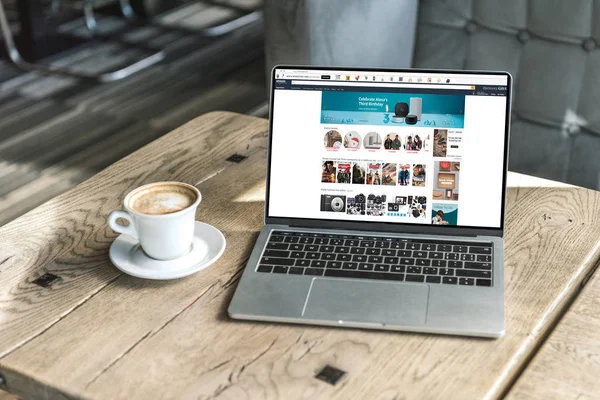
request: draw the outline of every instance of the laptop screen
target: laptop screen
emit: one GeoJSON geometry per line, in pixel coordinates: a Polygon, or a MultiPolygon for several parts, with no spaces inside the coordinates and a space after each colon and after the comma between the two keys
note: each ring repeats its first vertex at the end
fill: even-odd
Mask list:
{"type": "Polygon", "coordinates": [[[268,216],[275,217],[348,221],[368,221],[472,227],[501,228],[502,224],[509,88],[509,75],[501,73],[435,72],[402,71],[295,69],[288,67],[275,69],[272,82],[271,141],[269,180],[268,216]]]}

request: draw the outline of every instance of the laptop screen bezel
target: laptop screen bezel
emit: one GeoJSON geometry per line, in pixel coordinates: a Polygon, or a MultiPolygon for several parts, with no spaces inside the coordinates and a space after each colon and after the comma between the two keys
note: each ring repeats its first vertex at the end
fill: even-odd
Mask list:
{"type": "Polygon", "coordinates": [[[504,236],[506,197],[510,131],[510,123],[512,92],[512,77],[508,72],[500,71],[435,69],[392,69],[309,66],[277,65],[271,70],[269,109],[268,153],[267,162],[265,212],[265,224],[315,228],[388,232],[397,233],[409,233],[458,235],[469,236],[504,236]],[[419,73],[475,75],[496,75],[507,76],[507,103],[505,119],[504,152],[502,186],[501,216],[500,227],[462,226],[441,226],[400,222],[360,221],[348,221],[333,219],[317,219],[273,216],[269,216],[271,158],[273,131],[275,73],[276,69],[310,70],[363,71],[367,72],[396,73],[419,73]]]}

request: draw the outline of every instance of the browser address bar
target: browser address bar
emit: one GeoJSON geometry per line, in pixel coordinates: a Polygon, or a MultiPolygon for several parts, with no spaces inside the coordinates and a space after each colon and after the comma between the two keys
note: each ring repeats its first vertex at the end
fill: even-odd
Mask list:
{"type": "Polygon", "coordinates": [[[302,85],[325,86],[347,86],[370,87],[381,87],[404,88],[430,88],[462,90],[475,90],[475,86],[467,85],[432,84],[407,84],[401,83],[395,84],[372,82],[373,83],[344,81],[343,82],[331,81],[302,81],[292,80],[292,85],[302,85]]]}

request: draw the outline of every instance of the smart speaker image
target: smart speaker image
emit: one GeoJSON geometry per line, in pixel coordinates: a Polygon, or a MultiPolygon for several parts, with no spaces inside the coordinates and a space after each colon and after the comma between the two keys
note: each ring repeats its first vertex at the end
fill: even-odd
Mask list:
{"type": "Polygon", "coordinates": [[[410,106],[409,111],[410,109],[410,114],[415,115],[419,121],[421,120],[422,110],[422,98],[418,97],[411,97],[410,100],[410,106]]]}

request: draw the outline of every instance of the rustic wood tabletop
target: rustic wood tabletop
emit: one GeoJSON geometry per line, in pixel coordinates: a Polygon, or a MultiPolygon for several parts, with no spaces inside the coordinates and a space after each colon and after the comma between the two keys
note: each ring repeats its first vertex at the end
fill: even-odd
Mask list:
{"type": "MultiPolygon", "coordinates": [[[[227,307],[263,221],[265,189],[265,169],[268,121],[232,113],[214,112],[198,118],[119,161],[82,184],[0,228],[0,389],[28,398],[146,399],[151,398],[285,398],[359,398],[476,399],[501,397],[524,378],[534,380],[537,372],[528,372],[527,365],[549,333],[551,337],[531,363],[538,371],[547,367],[548,347],[565,341],[564,333],[581,323],[575,315],[554,328],[600,258],[600,217],[600,193],[572,186],[521,183],[508,189],[505,252],[506,335],[498,340],[234,321],[226,316],[227,307]],[[217,227],[226,235],[227,249],[219,262],[188,278],[165,282],[149,281],[124,275],[108,261],[108,248],[117,235],[105,224],[108,212],[120,208],[124,195],[139,185],[160,180],[177,180],[196,185],[204,195],[196,218],[217,227]],[[314,378],[326,364],[347,372],[335,386],[314,378]],[[234,153],[247,157],[238,162],[228,160],[234,153]]],[[[576,302],[575,309],[585,316],[586,299],[576,302]]]]}

